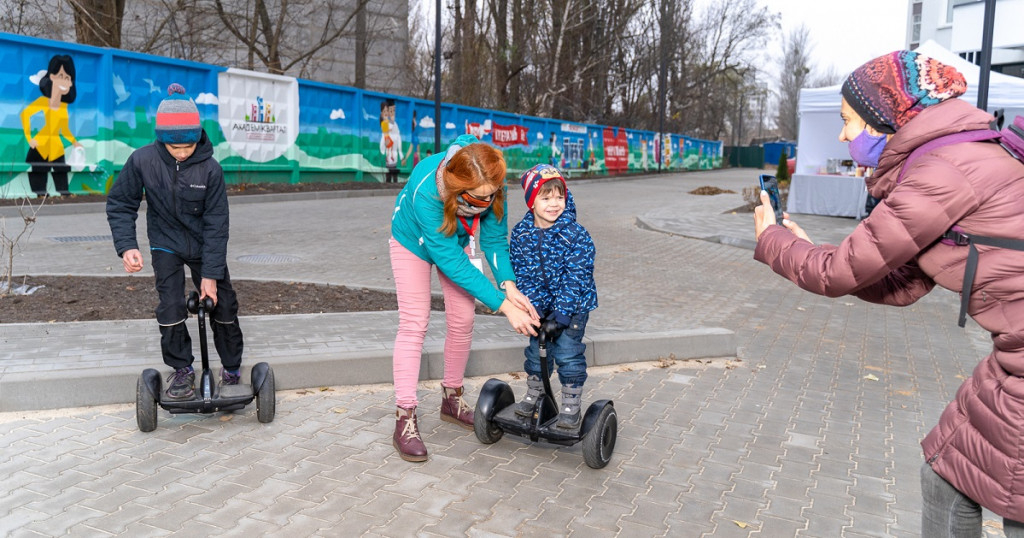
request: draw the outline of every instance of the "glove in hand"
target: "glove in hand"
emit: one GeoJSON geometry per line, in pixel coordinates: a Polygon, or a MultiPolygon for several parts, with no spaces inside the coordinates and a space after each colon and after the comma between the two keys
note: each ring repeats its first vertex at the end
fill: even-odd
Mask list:
{"type": "Polygon", "coordinates": [[[541,331],[547,334],[547,342],[552,342],[558,339],[561,334],[567,326],[552,319],[546,319],[541,323],[540,330],[541,331]]]}

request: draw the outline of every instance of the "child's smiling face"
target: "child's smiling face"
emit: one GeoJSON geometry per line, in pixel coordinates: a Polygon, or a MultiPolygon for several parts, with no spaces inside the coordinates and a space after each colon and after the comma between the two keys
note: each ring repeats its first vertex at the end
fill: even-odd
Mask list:
{"type": "Polygon", "coordinates": [[[535,219],[535,225],[539,228],[548,228],[553,225],[564,211],[566,204],[566,196],[556,189],[549,190],[545,190],[538,194],[534,201],[533,212],[535,219]]]}

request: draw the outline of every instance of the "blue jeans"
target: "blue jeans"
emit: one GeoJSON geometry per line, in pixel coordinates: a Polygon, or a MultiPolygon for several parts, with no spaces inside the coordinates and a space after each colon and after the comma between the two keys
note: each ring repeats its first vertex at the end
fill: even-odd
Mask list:
{"type": "MultiPolygon", "coordinates": [[[[569,325],[559,336],[556,340],[547,343],[547,360],[549,374],[554,368],[552,363],[557,364],[557,370],[560,383],[564,387],[582,387],[587,377],[586,369],[587,365],[584,354],[586,347],[582,340],[584,336],[589,313],[581,313],[571,316],[569,325]]],[[[539,355],[539,346],[537,337],[531,337],[529,346],[524,349],[525,360],[524,369],[528,375],[541,376],[541,367],[539,355]]]]}
{"type": "MultiPolygon", "coordinates": [[[[924,463],[921,469],[921,484],[923,500],[922,517],[922,536],[932,538],[977,538],[982,536],[982,507],[959,491],[934,471],[928,463],[924,463]]],[[[1024,538],[1024,524],[1004,518],[1002,522],[1006,538],[1024,538]]]]}

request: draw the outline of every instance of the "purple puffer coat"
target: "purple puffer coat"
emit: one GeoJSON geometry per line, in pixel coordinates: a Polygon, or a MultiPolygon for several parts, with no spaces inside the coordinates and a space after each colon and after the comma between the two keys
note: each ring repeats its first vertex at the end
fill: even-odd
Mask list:
{"type": "MultiPolygon", "coordinates": [[[[994,142],[977,142],[948,145],[916,158],[898,185],[897,176],[910,152],[931,139],[961,131],[987,129],[992,117],[963,100],[953,99],[927,108],[895,133],[887,144],[874,175],[866,181],[870,194],[882,201],[839,246],[809,244],[781,226],[770,226],[759,238],[754,257],[808,291],[831,297],[854,295],[869,302],[905,306],[928,293],[935,284],[960,293],[968,247],[940,243],[936,240],[956,223],[969,234],[1024,239],[1024,166],[994,142]]],[[[992,333],[993,352],[983,359],[942,414],[939,422],[922,443],[925,457],[937,473],[973,500],[1001,516],[1024,522],[1024,252],[978,245],[979,261],[968,312],[980,326],[992,333]]],[[[956,310],[949,311],[949,323],[956,323],[956,310]]]]}

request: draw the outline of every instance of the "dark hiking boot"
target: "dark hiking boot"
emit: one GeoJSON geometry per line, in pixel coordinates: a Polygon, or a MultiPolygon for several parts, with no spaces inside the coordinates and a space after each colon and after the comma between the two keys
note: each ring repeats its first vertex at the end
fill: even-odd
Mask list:
{"type": "Polygon", "coordinates": [[[393,437],[393,445],[403,460],[413,462],[422,462],[427,460],[427,451],[419,433],[415,409],[406,409],[398,407],[396,413],[396,425],[393,437]]]}
{"type": "Polygon", "coordinates": [[[450,388],[446,387],[442,387],[443,391],[443,398],[440,411],[442,421],[453,423],[470,430],[474,429],[474,411],[465,401],[462,397],[463,393],[463,387],[450,388]]]}
{"type": "Polygon", "coordinates": [[[168,387],[165,392],[165,397],[169,400],[184,400],[193,399],[195,396],[194,386],[195,376],[193,368],[190,366],[183,368],[177,369],[168,376],[168,387]]]}
{"type": "Polygon", "coordinates": [[[581,398],[583,387],[568,387],[562,386],[562,398],[556,427],[563,429],[575,429],[579,427],[581,419],[581,398]]]}
{"type": "Polygon", "coordinates": [[[539,376],[531,375],[527,379],[527,392],[521,401],[515,405],[514,411],[517,416],[527,418],[532,417],[537,405],[544,390],[543,381],[539,376]]]}

